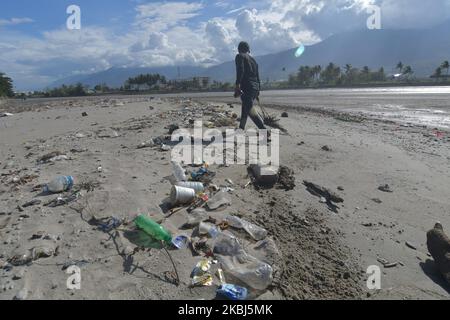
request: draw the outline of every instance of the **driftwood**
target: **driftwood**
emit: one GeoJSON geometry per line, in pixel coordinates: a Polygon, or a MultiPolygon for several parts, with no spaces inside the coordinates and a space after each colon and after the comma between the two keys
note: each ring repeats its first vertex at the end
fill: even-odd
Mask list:
{"type": "Polygon", "coordinates": [[[324,197],[327,201],[328,202],[340,203],[344,202],[343,198],[328,189],[308,181],[304,180],[303,182],[309,192],[317,196],[324,197]]]}

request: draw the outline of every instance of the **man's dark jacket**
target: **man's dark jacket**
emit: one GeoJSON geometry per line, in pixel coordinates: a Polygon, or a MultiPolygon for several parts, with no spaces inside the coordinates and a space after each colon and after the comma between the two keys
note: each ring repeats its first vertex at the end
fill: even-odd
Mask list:
{"type": "Polygon", "coordinates": [[[239,53],[236,57],[235,61],[236,65],[237,76],[236,85],[240,85],[241,90],[245,92],[260,92],[260,80],[258,66],[254,58],[247,53],[239,53]]]}

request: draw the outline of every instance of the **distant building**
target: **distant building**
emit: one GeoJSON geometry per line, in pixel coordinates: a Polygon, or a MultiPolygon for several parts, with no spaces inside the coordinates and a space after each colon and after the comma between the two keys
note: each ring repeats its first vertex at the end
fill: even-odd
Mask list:
{"type": "Polygon", "coordinates": [[[186,87],[184,88],[199,89],[206,89],[210,87],[210,78],[208,77],[191,77],[193,78],[180,79],[174,80],[173,83],[179,86],[186,87]]]}
{"type": "Polygon", "coordinates": [[[192,80],[195,86],[199,87],[200,88],[205,89],[209,87],[210,83],[210,78],[208,77],[193,77],[192,80]]]}

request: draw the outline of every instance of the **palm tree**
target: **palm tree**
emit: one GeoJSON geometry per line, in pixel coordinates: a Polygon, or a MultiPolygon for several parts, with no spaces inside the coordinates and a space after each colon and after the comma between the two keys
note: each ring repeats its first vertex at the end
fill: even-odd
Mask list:
{"type": "Polygon", "coordinates": [[[401,74],[403,70],[403,68],[404,66],[402,62],[401,61],[397,64],[396,69],[398,69],[401,74]]]}
{"type": "Polygon", "coordinates": [[[445,61],[442,63],[440,68],[442,69],[446,69],[446,75],[448,79],[448,77],[450,66],[449,61],[445,60],[447,61],[445,61]]]}
{"type": "Polygon", "coordinates": [[[403,74],[408,75],[412,74],[413,72],[412,68],[410,67],[412,66],[406,66],[403,71],[403,74]]]}
{"type": "Polygon", "coordinates": [[[414,73],[411,67],[412,66],[406,66],[403,71],[403,73],[409,81],[409,76],[413,74],[414,73]]]}
{"type": "Polygon", "coordinates": [[[345,73],[348,75],[352,69],[352,65],[350,64],[346,64],[345,67],[345,73]]]}
{"type": "Polygon", "coordinates": [[[432,77],[435,77],[438,81],[441,78],[442,74],[442,69],[443,68],[439,67],[435,70],[435,72],[432,77]]]}

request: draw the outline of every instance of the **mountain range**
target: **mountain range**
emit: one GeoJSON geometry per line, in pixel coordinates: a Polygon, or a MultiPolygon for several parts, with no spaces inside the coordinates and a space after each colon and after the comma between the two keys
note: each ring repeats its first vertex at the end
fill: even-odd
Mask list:
{"type": "MultiPolygon", "coordinates": [[[[374,70],[384,66],[386,73],[396,73],[395,67],[399,61],[411,66],[416,76],[423,77],[429,76],[445,60],[450,60],[450,20],[444,23],[428,29],[390,30],[386,29],[376,30],[359,30],[334,35],[316,44],[307,47],[303,55],[299,57],[295,57],[296,48],[275,53],[256,57],[260,68],[261,77],[263,81],[284,80],[288,78],[289,74],[296,72],[301,65],[325,65],[331,62],[341,66],[348,64],[358,67],[368,66],[374,70]]],[[[235,75],[234,59],[230,61],[208,68],[192,66],[172,66],[148,68],[113,68],[93,74],[73,76],[56,81],[51,87],[73,84],[79,82],[92,87],[103,82],[112,87],[120,87],[129,78],[139,74],[158,73],[169,79],[177,79],[179,70],[181,78],[187,78],[195,76],[207,76],[214,80],[225,82],[233,82],[235,75]]]]}

